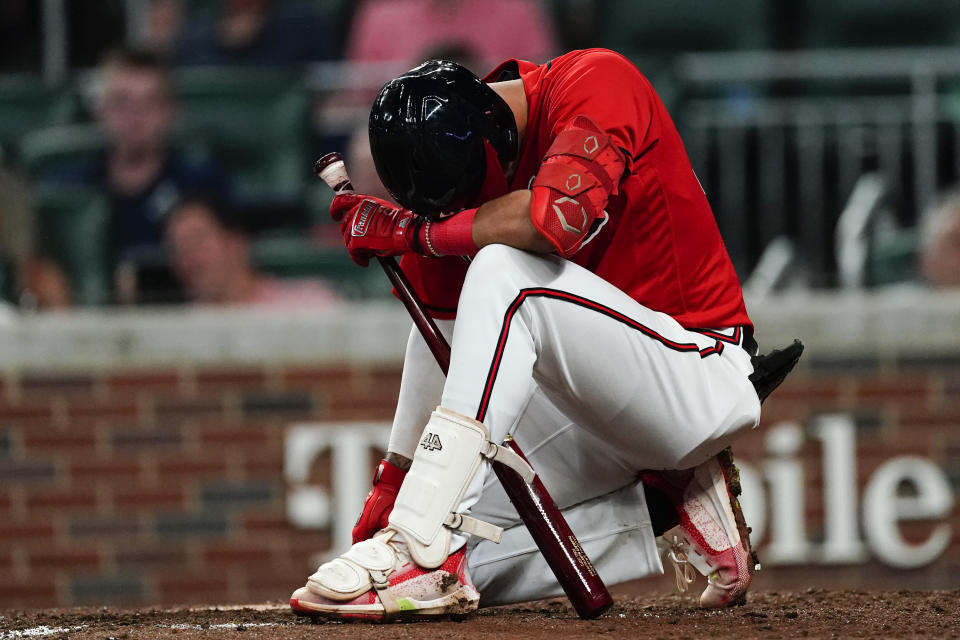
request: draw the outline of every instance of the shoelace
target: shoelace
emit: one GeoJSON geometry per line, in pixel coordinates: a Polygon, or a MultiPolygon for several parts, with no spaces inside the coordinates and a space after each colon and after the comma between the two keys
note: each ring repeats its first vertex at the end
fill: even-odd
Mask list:
{"type": "Polygon", "coordinates": [[[723,584],[719,582],[719,572],[712,572],[707,578],[708,584],[712,585],[715,588],[727,591],[734,589],[737,585],[737,583],[723,584]]]}
{"type": "Polygon", "coordinates": [[[695,581],[696,575],[695,570],[688,560],[686,550],[684,545],[677,536],[673,536],[670,540],[663,538],[666,549],[666,555],[673,565],[675,572],[676,582],[677,588],[680,593],[686,593],[689,585],[695,581]]]}

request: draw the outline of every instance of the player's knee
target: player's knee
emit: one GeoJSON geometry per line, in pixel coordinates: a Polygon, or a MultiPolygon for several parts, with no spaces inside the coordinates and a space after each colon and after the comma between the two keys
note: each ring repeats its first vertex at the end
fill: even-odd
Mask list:
{"type": "Polygon", "coordinates": [[[461,305],[464,301],[494,303],[512,300],[518,289],[515,265],[519,255],[523,252],[504,245],[494,244],[484,247],[474,256],[467,273],[461,293],[461,305]]]}
{"type": "Polygon", "coordinates": [[[529,255],[522,251],[502,244],[492,244],[481,248],[472,261],[467,276],[467,282],[479,283],[479,286],[489,287],[498,282],[512,282],[524,257],[529,255]]]}
{"type": "Polygon", "coordinates": [[[554,263],[560,260],[551,254],[537,254],[500,244],[492,244],[481,248],[472,261],[469,273],[483,274],[485,278],[508,277],[521,280],[535,280],[548,277],[546,271],[552,271],[554,263]]]}
{"type": "Polygon", "coordinates": [[[499,300],[512,300],[520,290],[527,287],[544,285],[549,280],[556,267],[550,262],[550,258],[499,244],[484,246],[472,260],[462,291],[461,299],[479,299],[490,300],[492,296],[499,300]]]}
{"type": "Polygon", "coordinates": [[[519,260],[525,255],[529,255],[525,252],[503,244],[489,244],[480,249],[473,259],[471,264],[470,271],[478,270],[489,270],[494,271],[501,270],[506,266],[519,260]]]}

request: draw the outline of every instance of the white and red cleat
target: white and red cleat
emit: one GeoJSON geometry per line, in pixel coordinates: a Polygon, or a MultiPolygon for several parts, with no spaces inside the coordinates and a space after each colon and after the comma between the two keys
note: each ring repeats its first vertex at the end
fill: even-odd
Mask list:
{"type": "Polygon", "coordinates": [[[703,464],[686,471],[645,472],[640,476],[643,482],[661,491],[670,498],[680,519],[680,524],[662,535],[670,549],[670,557],[677,566],[678,584],[692,581],[692,576],[679,568],[687,562],[707,577],[708,585],[699,598],[700,606],[706,608],[720,608],[744,603],[753,570],[759,567],[750,547],[749,534],[736,496],[739,495],[739,482],[730,451],[726,450],[703,464]]]}
{"type": "Polygon", "coordinates": [[[291,595],[290,606],[296,614],[341,621],[362,620],[373,622],[437,618],[459,618],[467,615],[478,609],[479,595],[468,573],[464,547],[451,554],[443,564],[435,569],[423,569],[411,560],[402,536],[392,529],[385,529],[370,539],[359,542],[343,555],[319,567],[306,584],[291,595]]]}

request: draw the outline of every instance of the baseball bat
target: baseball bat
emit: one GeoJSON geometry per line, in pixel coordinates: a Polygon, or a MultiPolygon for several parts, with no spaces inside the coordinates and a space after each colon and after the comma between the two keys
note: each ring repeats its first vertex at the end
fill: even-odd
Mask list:
{"type": "MultiPolygon", "coordinates": [[[[613,601],[602,580],[542,482],[538,476],[528,485],[513,469],[493,461],[492,467],[508,496],[578,615],[585,620],[597,617],[609,609],[613,601]]],[[[380,263],[445,375],[449,371],[450,347],[432,319],[423,309],[409,282],[393,258],[377,257],[380,263]]],[[[314,166],[314,172],[338,194],[354,193],[340,153],[329,153],[317,160],[314,166]]],[[[503,444],[527,460],[516,442],[509,434],[503,444]]]]}

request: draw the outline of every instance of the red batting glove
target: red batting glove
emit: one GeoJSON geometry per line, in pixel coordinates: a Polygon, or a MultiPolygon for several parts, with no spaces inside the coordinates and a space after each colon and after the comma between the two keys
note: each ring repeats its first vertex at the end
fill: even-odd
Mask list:
{"type": "Polygon", "coordinates": [[[423,221],[422,217],[409,210],[397,207],[382,199],[354,194],[336,196],[331,204],[330,211],[335,221],[340,221],[344,241],[353,260],[362,266],[367,266],[371,256],[382,256],[397,255],[418,251],[417,234],[423,221]]]}
{"type": "Polygon", "coordinates": [[[378,531],[388,526],[388,520],[393,508],[396,497],[405,476],[407,472],[383,459],[375,472],[372,488],[365,501],[363,509],[353,530],[352,535],[354,544],[370,538],[378,531]]]}

